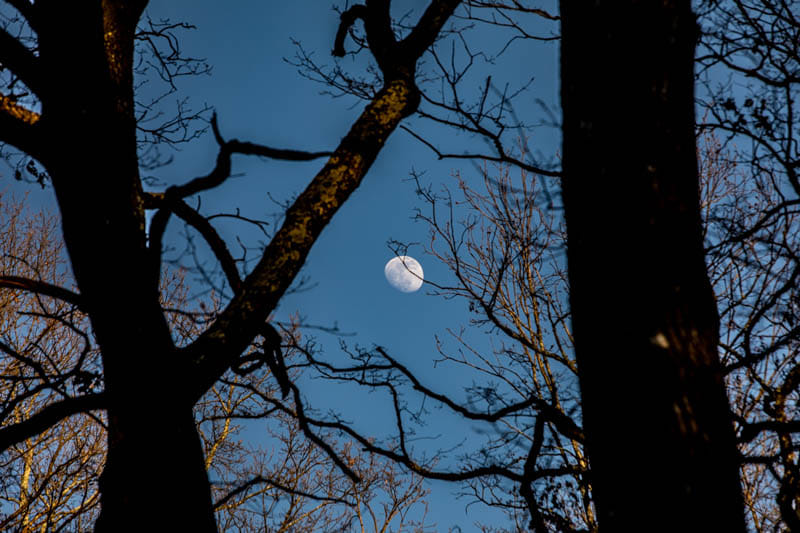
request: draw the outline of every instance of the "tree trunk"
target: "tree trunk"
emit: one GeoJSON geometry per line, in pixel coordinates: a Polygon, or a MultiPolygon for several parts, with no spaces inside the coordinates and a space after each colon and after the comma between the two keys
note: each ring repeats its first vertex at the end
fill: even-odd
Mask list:
{"type": "Polygon", "coordinates": [[[146,399],[142,402],[141,393],[139,397],[133,398],[125,405],[109,411],[109,446],[106,465],[100,480],[102,499],[101,513],[95,527],[97,532],[138,531],[174,531],[213,532],[217,531],[201,443],[190,407],[179,411],[146,399]]]}
{"type": "Polygon", "coordinates": [[[601,531],[745,531],[736,444],[718,356],[718,313],[704,263],[694,131],[693,65],[696,25],[689,1],[599,0],[595,1],[562,1],[561,93],[563,112],[563,198],[568,231],[568,255],[572,314],[593,493],[601,531]]]}
{"type": "Polygon", "coordinates": [[[42,95],[42,125],[48,148],[41,159],[50,174],[59,204],[65,241],[71,265],[101,353],[108,418],[108,444],[106,465],[100,481],[102,510],[95,528],[99,531],[174,531],[213,532],[216,528],[202,448],[193,417],[185,360],[179,358],[160,304],[158,269],[147,247],[142,193],[138,164],[133,94],[133,33],[145,1],[115,2],[97,0],[77,3],[51,2],[39,36],[40,57],[48,77],[45,86],[57,88],[42,95]]]}

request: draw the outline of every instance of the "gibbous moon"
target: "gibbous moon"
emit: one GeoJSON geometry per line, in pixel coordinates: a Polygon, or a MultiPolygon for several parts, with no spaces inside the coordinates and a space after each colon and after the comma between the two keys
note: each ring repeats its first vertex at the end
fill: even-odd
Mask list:
{"type": "Polygon", "coordinates": [[[418,261],[409,256],[398,256],[390,260],[385,266],[384,270],[385,276],[390,285],[401,292],[410,293],[416,291],[422,286],[424,277],[423,269],[418,261]]]}

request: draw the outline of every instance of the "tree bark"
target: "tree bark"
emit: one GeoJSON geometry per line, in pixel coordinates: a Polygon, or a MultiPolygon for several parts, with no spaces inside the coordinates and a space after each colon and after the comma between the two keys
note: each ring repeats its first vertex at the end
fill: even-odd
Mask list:
{"type": "Polygon", "coordinates": [[[601,531],[745,531],[736,443],[718,355],[718,313],[704,262],[694,130],[693,70],[696,23],[688,0],[599,0],[595,1],[562,1],[561,93],[563,113],[563,198],[568,231],[568,257],[572,315],[593,494],[601,531]]]}

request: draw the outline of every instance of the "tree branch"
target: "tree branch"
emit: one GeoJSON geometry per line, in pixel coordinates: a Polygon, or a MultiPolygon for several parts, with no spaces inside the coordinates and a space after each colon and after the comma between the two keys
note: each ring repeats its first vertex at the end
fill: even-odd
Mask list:
{"type": "Polygon", "coordinates": [[[332,55],[338,57],[345,57],[344,41],[348,31],[357,19],[365,20],[367,12],[367,6],[358,4],[351,7],[342,13],[340,17],[340,22],[334,42],[334,46],[332,51],[332,55]]]}
{"type": "Polygon", "coordinates": [[[39,114],[21,105],[13,98],[0,93],[0,141],[10,144],[34,157],[39,157],[43,150],[38,130],[38,123],[41,118],[39,114]]]}
{"type": "Polygon", "coordinates": [[[17,39],[12,36],[4,29],[0,28],[0,63],[20,79],[29,88],[35,93],[40,96],[45,88],[40,71],[39,60],[34,54],[17,39]]]}
{"type": "Polygon", "coordinates": [[[74,398],[70,398],[48,405],[35,414],[23,421],[0,429],[0,452],[4,451],[13,445],[44,432],[66,418],[81,413],[101,409],[105,406],[105,396],[102,392],[74,398]]]}
{"type": "MultiPolygon", "coordinates": [[[[414,82],[413,66],[419,57],[404,57],[389,76],[384,72],[385,84],[361,114],[325,165],[287,211],[284,222],[267,247],[251,274],[244,280],[242,291],[233,298],[211,326],[192,343],[180,351],[194,364],[195,397],[200,398],[249,345],[295,278],[317,238],[341,206],[359,185],[389,136],[403,119],[416,111],[420,101],[419,91],[414,82]]],[[[420,23],[433,25],[419,35],[430,37],[430,44],[450,13],[454,10],[459,0],[434,0],[420,23]]],[[[221,171],[200,179],[197,185],[187,184],[183,190],[201,190],[224,180],[221,171]]],[[[224,172],[229,161],[217,160],[224,172]]],[[[221,138],[215,130],[219,142],[221,138]]]]}
{"type": "Polygon", "coordinates": [[[508,415],[529,407],[533,407],[562,434],[568,438],[580,442],[584,441],[583,431],[577,426],[573,420],[562,412],[545,401],[535,397],[531,397],[526,400],[509,405],[493,412],[479,413],[469,410],[453,401],[446,396],[435,392],[422,385],[414,374],[409,371],[406,367],[388,355],[383,348],[378,347],[377,351],[395,368],[401,372],[412,384],[414,389],[423,394],[444,404],[454,411],[469,419],[494,422],[508,415]]]}
{"type": "Polygon", "coordinates": [[[255,485],[264,484],[272,485],[283,492],[303,497],[322,502],[338,503],[352,506],[352,503],[342,499],[316,495],[293,488],[276,481],[273,479],[258,475],[249,480],[230,492],[214,503],[214,509],[217,510],[224,506],[231,499],[248,490],[255,485]]]}
{"type": "Polygon", "coordinates": [[[230,176],[231,166],[231,156],[234,154],[253,155],[288,161],[310,161],[322,157],[332,156],[332,152],[327,151],[319,152],[309,152],[287,149],[279,149],[248,142],[242,142],[237,140],[225,141],[219,132],[216,113],[211,117],[211,125],[215,138],[220,146],[220,150],[215,168],[208,175],[196,178],[183,185],[171,187],[173,194],[180,199],[221,185],[230,176]]]}
{"type": "Polygon", "coordinates": [[[21,290],[62,300],[81,309],[83,304],[82,298],[79,294],[61,287],[41,281],[34,280],[17,276],[4,275],[0,275],[0,288],[4,288],[21,290]]]}
{"type": "Polygon", "coordinates": [[[404,126],[400,127],[434,152],[439,160],[447,158],[458,159],[483,160],[501,163],[509,163],[529,172],[540,175],[559,178],[563,175],[561,172],[547,170],[527,164],[520,160],[510,157],[504,153],[499,156],[494,156],[483,154],[455,154],[443,153],[434,145],[409,128],[404,126]]]}
{"type": "Polygon", "coordinates": [[[38,15],[36,11],[36,6],[27,0],[6,0],[6,2],[17,10],[26,20],[33,30],[38,31],[39,26],[38,15]]]}
{"type": "Polygon", "coordinates": [[[433,43],[436,39],[445,23],[459,4],[461,0],[438,0],[432,2],[423,14],[420,20],[407,37],[400,42],[400,46],[404,54],[417,58],[421,56],[433,43]]]}
{"type": "Polygon", "coordinates": [[[151,252],[153,256],[154,275],[160,275],[161,244],[163,236],[170,213],[173,213],[199,232],[211,249],[221,266],[231,288],[235,294],[241,289],[241,279],[235,261],[223,239],[207,219],[183,201],[173,195],[172,190],[168,190],[163,196],[151,198],[151,204],[160,205],[160,209],[154,216],[151,222],[150,233],[151,252]]]}

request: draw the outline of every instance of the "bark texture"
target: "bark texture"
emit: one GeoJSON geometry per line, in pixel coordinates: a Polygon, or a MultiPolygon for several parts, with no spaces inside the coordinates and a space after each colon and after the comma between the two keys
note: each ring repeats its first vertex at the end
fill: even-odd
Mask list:
{"type": "Polygon", "coordinates": [[[568,259],[573,323],[582,397],[583,420],[592,472],[592,487],[601,531],[745,531],[736,444],[718,356],[718,313],[704,263],[694,129],[693,69],[696,23],[688,0],[626,0],[569,1],[562,1],[561,93],[563,113],[563,197],[568,230],[568,259]]]}

